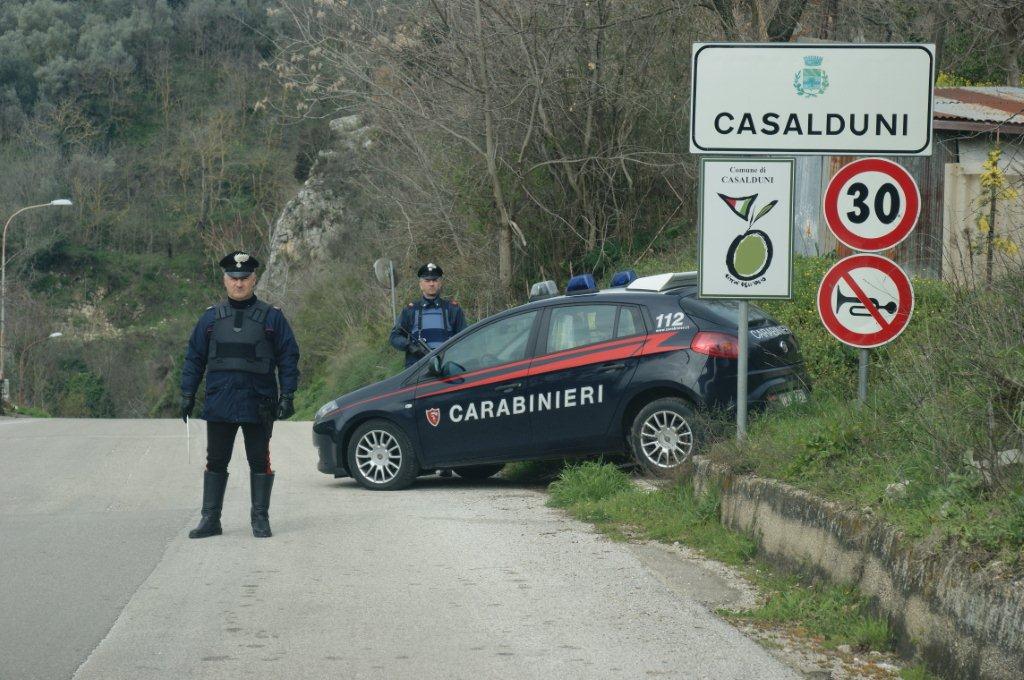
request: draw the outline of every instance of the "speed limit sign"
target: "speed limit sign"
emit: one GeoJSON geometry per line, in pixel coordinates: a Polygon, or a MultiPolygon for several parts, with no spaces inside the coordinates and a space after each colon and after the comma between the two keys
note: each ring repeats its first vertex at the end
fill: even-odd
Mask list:
{"type": "Polygon", "coordinates": [[[826,222],[839,241],[855,250],[876,252],[892,248],[908,236],[918,221],[921,205],[920,194],[914,178],[900,164],[881,158],[866,158],[854,161],[842,167],[830,181],[825,192],[823,205],[826,222]]]}

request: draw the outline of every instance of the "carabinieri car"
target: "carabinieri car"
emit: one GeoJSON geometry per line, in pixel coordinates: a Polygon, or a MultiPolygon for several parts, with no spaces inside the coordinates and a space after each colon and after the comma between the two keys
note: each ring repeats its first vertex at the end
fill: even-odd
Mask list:
{"type": "MultiPolygon", "coordinates": [[[[319,408],[313,427],[313,440],[319,454],[318,470],[336,477],[352,476],[365,488],[381,490],[405,488],[424,472],[447,467],[466,479],[483,479],[498,472],[507,461],[546,459],[629,450],[639,463],[653,471],[667,471],[686,461],[700,447],[704,433],[699,412],[735,410],[738,345],[738,304],[732,301],[698,299],[695,272],[637,278],[625,287],[596,290],[591,276],[582,290],[521,305],[478,322],[397,375],[345,395],[319,408]]],[[[750,408],[806,398],[809,387],[798,344],[790,330],[750,304],[748,388],[750,408]]]]}

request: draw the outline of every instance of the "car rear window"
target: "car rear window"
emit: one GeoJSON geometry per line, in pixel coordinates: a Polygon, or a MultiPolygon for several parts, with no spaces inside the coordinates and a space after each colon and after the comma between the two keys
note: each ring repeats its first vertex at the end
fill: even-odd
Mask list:
{"type": "MultiPolygon", "coordinates": [[[[684,311],[701,318],[723,325],[739,326],[739,301],[733,300],[701,299],[694,295],[679,298],[679,305],[684,311]]],[[[748,307],[748,326],[752,328],[775,323],[768,314],[751,303],[748,307]]]]}
{"type": "Polygon", "coordinates": [[[624,306],[620,308],[619,318],[616,336],[618,338],[640,334],[645,332],[645,328],[639,308],[632,306],[624,306]]]}

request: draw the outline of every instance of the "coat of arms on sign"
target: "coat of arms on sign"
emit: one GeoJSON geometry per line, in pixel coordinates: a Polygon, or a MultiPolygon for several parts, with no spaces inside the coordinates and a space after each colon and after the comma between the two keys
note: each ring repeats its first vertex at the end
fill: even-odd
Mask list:
{"type": "Polygon", "coordinates": [[[828,74],[821,67],[823,57],[811,55],[804,57],[804,67],[796,72],[793,83],[794,88],[799,95],[810,98],[823,94],[829,86],[828,74]]]}

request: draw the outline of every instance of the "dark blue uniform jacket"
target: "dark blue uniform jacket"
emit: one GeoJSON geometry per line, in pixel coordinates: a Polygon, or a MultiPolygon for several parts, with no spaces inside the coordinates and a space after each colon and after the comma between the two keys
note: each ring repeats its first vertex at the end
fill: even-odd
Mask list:
{"type": "MultiPolygon", "coordinates": [[[[281,394],[292,394],[297,390],[299,378],[299,348],[291,328],[280,308],[271,308],[266,317],[264,330],[274,349],[276,370],[266,374],[260,374],[241,371],[212,371],[206,374],[206,395],[202,418],[208,421],[243,423],[260,423],[258,407],[261,400],[272,400],[276,411],[279,383],[281,394]]],[[[183,394],[196,394],[206,369],[210,338],[216,316],[215,308],[210,306],[199,319],[189,341],[182,372],[181,389],[183,394]]]]}
{"type": "Polygon", "coordinates": [[[419,360],[422,355],[408,351],[411,343],[407,334],[418,334],[425,340],[429,341],[438,340],[437,345],[465,329],[467,325],[462,309],[456,302],[443,298],[432,301],[422,296],[419,301],[407,305],[401,312],[389,337],[390,344],[397,349],[406,352],[406,363],[407,367],[419,360]],[[425,337],[421,329],[415,328],[416,322],[417,309],[426,305],[433,305],[440,306],[443,316],[445,328],[440,337],[435,338],[425,337]]]}

